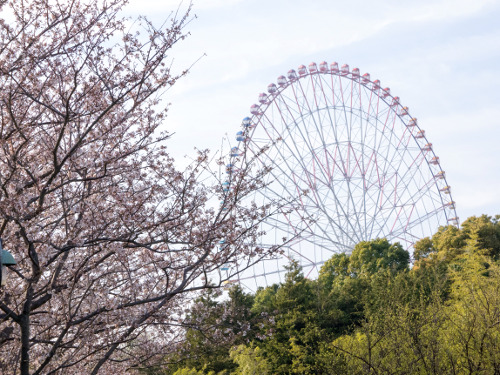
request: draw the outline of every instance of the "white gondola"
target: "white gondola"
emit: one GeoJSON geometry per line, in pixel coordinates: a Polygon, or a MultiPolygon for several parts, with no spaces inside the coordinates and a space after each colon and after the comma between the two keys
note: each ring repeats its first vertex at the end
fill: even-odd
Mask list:
{"type": "Polygon", "coordinates": [[[338,64],[337,62],[334,62],[330,64],[330,69],[332,73],[339,73],[339,69],[338,64]]]}
{"type": "Polygon", "coordinates": [[[416,133],[415,138],[420,139],[425,138],[425,130],[420,130],[416,133]]]}
{"type": "Polygon", "coordinates": [[[452,201],[447,203],[446,202],[445,207],[446,207],[452,210],[454,210],[456,207],[456,205],[454,201],[452,201]]]}
{"type": "Polygon", "coordinates": [[[232,147],[231,149],[230,156],[232,157],[236,157],[241,156],[241,154],[238,147],[232,147]]]}
{"type": "Polygon", "coordinates": [[[245,117],[242,121],[242,126],[245,128],[251,127],[252,126],[252,122],[250,117],[245,117]]]}
{"type": "Polygon", "coordinates": [[[292,69],[288,71],[287,75],[288,79],[292,80],[296,80],[298,77],[296,71],[293,69],[292,69]]]}
{"type": "Polygon", "coordinates": [[[405,116],[409,114],[409,109],[406,105],[405,107],[401,108],[400,113],[401,116],[405,116]]]}
{"type": "Polygon", "coordinates": [[[357,81],[358,81],[360,77],[360,73],[359,68],[354,68],[352,71],[352,76],[356,82],[357,81]]]}
{"type": "Polygon", "coordinates": [[[250,109],[250,113],[254,115],[256,115],[260,114],[260,106],[256,104],[253,104],[250,109]]]}
{"type": "Polygon", "coordinates": [[[282,75],[278,77],[277,80],[278,85],[282,87],[287,85],[287,80],[285,76],[282,75]]]}
{"type": "Polygon", "coordinates": [[[347,64],[343,64],[345,65],[342,65],[341,69],[340,74],[345,76],[345,75],[349,74],[349,65],[347,64]]]}
{"type": "Polygon", "coordinates": [[[307,69],[305,65],[300,65],[298,68],[298,74],[301,76],[305,76],[303,75],[307,74],[307,69]]]}
{"type": "Polygon", "coordinates": [[[426,152],[432,151],[432,143],[428,143],[421,149],[424,151],[428,151],[426,152]]]}
{"type": "Polygon", "coordinates": [[[324,73],[328,71],[328,63],[326,61],[322,61],[319,65],[319,71],[324,73]]]}
{"type": "Polygon", "coordinates": [[[267,94],[264,93],[260,93],[258,99],[259,102],[265,104],[263,103],[267,103],[267,96],[268,98],[267,94]]]}
{"type": "Polygon", "coordinates": [[[417,119],[415,118],[411,118],[408,124],[407,123],[407,127],[412,127],[417,126],[417,119]]]}
{"type": "Polygon", "coordinates": [[[315,62],[311,62],[308,67],[309,72],[312,73],[316,73],[318,70],[317,66],[315,62]]]}
{"type": "Polygon", "coordinates": [[[432,158],[429,163],[433,165],[438,165],[439,163],[439,157],[436,156],[432,158]]]}
{"type": "Polygon", "coordinates": [[[236,139],[238,142],[242,142],[246,141],[246,137],[243,131],[240,131],[236,133],[236,139]]]}
{"type": "Polygon", "coordinates": [[[273,94],[277,92],[277,87],[274,83],[270,83],[267,87],[267,89],[269,93],[273,94]]]}
{"type": "Polygon", "coordinates": [[[450,188],[451,190],[450,186],[446,186],[442,188],[439,190],[445,194],[450,194],[450,188]]]}
{"type": "Polygon", "coordinates": [[[435,179],[444,179],[445,177],[445,171],[441,171],[436,174],[434,176],[435,179]]]}

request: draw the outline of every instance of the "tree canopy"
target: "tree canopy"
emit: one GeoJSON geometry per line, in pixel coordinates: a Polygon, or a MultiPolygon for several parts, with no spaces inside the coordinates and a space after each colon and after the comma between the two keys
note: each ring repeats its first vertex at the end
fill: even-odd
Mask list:
{"type": "MultiPolygon", "coordinates": [[[[226,367],[213,369],[214,357],[203,354],[200,349],[191,345],[186,357],[177,357],[178,362],[161,365],[157,374],[170,374],[184,368],[194,368],[202,374],[213,372],[217,374],[262,373],[283,374],[481,374],[496,374],[500,369],[500,325],[500,264],[498,258],[498,219],[484,215],[467,219],[460,229],[452,226],[442,227],[430,238],[424,238],[415,244],[414,263],[410,268],[410,254],[398,244],[379,239],[358,243],[350,254],[336,254],[323,265],[316,281],[304,278],[298,262],[292,262],[284,282],[260,290],[241,299],[244,294],[240,289],[233,289],[228,299],[215,302],[217,308],[238,304],[248,311],[244,317],[233,314],[238,325],[246,324],[245,335],[231,337],[217,354],[218,361],[225,356],[228,360],[226,367]],[[197,365],[185,358],[196,358],[197,365]]],[[[203,319],[189,328],[188,333],[201,331],[205,325],[203,319]]],[[[207,333],[201,347],[209,347],[214,339],[207,333]]]]}

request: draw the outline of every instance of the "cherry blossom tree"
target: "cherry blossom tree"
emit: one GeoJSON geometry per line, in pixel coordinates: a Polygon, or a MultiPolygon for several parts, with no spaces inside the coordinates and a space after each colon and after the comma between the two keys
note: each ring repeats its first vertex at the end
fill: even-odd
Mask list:
{"type": "Polygon", "coordinates": [[[156,27],[146,19],[128,20],[120,16],[125,0],[12,0],[1,4],[0,39],[0,237],[19,263],[10,272],[9,284],[0,291],[0,372],[12,374],[78,374],[117,373],[142,365],[167,351],[175,342],[192,293],[205,288],[218,288],[235,274],[224,276],[218,271],[223,264],[239,264],[239,271],[276,249],[263,249],[258,246],[259,224],[276,207],[240,203],[261,186],[260,171],[250,175],[244,168],[234,174],[230,192],[224,192],[219,182],[205,178],[212,176],[208,151],[200,151],[185,170],[179,171],[167,151],[169,134],[161,131],[167,112],[161,95],[188,71],[173,72],[170,48],[186,37],[185,27],[191,19],[190,11],[173,13],[164,25],[156,27]],[[225,199],[221,207],[211,203],[215,200],[225,199]]]}

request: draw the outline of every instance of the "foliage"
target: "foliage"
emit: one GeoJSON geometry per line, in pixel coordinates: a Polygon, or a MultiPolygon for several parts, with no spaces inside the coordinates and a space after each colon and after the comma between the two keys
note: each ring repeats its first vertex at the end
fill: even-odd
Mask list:
{"type": "Polygon", "coordinates": [[[233,373],[236,375],[264,375],[271,374],[269,365],[266,360],[262,355],[262,350],[258,347],[253,348],[242,345],[234,348],[230,351],[230,356],[233,360],[238,366],[237,370],[233,373]]]}
{"type": "MultiPolygon", "coordinates": [[[[497,240],[498,218],[482,217],[468,219],[461,228],[443,227],[431,238],[424,239],[415,244],[415,266],[409,269],[409,255],[397,244],[389,244],[386,240],[378,239],[357,244],[351,255],[336,254],[322,266],[318,280],[307,280],[296,262],[290,264],[284,283],[258,290],[250,306],[248,339],[222,354],[233,360],[233,366],[224,369],[232,374],[251,373],[296,374],[480,374],[497,374],[500,369],[500,265],[497,260],[497,240]]],[[[204,358],[204,364],[212,362],[209,356],[204,358]]]]}
{"type": "Polygon", "coordinates": [[[419,304],[409,303],[393,297],[394,290],[401,286],[397,284],[387,285],[386,293],[377,295],[381,302],[376,310],[371,310],[362,326],[351,335],[341,336],[331,344],[343,358],[346,364],[347,372],[354,374],[362,373],[425,374],[497,373],[500,365],[499,349],[500,341],[500,328],[498,324],[500,317],[500,272],[500,267],[496,264],[489,267],[489,274],[485,275],[484,258],[466,257],[462,269],[450,276],[453,280],[451,296],[446,300],[442,299],[437,288],[429,298],[422,298],[419,304]]]}
{"type": "Polygon", "coordinates": [[[500,214],[493,218],[486,215],[478,217],[473,216],[464,221],[461,230],[454,226],[440,227],[437,233],[430,238],[425,238],[419,241],[415,245],[415,249],[414,256],[416,268],[423,267],[429,264],[436,264],[440,263],[451,264],[458,257],[466,251],[476,253],[480,253],[496,260],[500,260],[500,214]]]}
{"type": "Polygon", "coordinates": [[[199,297],[192,306],[182,325],[186,327],[185,340],[182,344],[176,347],[176,353],[169,356],[163,365],[165,369],[158,371],[150,371],[150,373],[174,373],[182,369],[200,369],[206,373],[221,374],[235,370],[237,366],[229,355],[230,351],[235,347],[250,342],[254,337],[255,331],[252,327],[258,319],[250,310],[254,300],[252,295],[244,293],[238,285],[228,289],[228,298],[221,301],[216,294],[209,290],[199,297]]]}
{"type": "Polygon", "coordinates": [[[450,275],[453,281],[451,297],[443,312],[446,318],[444,329],[440,336],[450,361],[457,364],[456,368],[462,372],[475,373],[499,373],[500,367],[500,265],[496,263],[491,263],[488,258],[477,256],[463,258],[461,270],[454,270],[450,275]]]}
{"type": "Polygon", "coordinates": [[[192,368],[182,368],[184,369],[180,369],[175,372],[174,375],[201,375],[204,373],[201,371],[197,371],[196,369],[192,368]]]}
{"type": "Polygon", "coordinates": [[[483,215],[479,217],[469,217],[462,225],[462,231],[466,237],[467,245],[496,260],[500,260],[500,215],[497,215],[493,218],[486,215],[483,215]]]}
{"type": "Polygon", "coordinates": [[[385,239],[377,239],[372,241],[364,241],[357,244],[354,248],[350,257],[350,264],[349,269],[352,274],[360,276],[368,276],[384,270],[388,270],[396,272],[400,271],[407,270],[409,265],[409,253],[403,249],[399,243],[391,244],[385,239]]]}

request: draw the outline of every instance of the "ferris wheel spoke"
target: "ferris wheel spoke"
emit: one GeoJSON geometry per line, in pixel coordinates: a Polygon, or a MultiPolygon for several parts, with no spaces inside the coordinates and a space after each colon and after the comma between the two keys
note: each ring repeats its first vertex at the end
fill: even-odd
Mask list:
{"type": "MultiPolygon", "coordinates": [[[[410,193],[409,191],[410,189],[408,184],[404,184],[403,190],[399,193],[397,201],[395,199],[393,209],[390,214],[394,213],[396,207],[398,207],[411,204],[407,202],[403,203],[401,201],[402,197],[408,196],[408,200],[413,202],[419,200],[428,190],[428,186],[425,185],[419,188],[416,192],[414,188],[410,193]],[[417,194],[418,192],[423,192],[419,197],[417,194]],[[405,195],[406,191],[409,193],[405,195]]],[[[401,177],[403,180],[410,179],[411,181],[415,181],[415,174],[421,169],[414,167],[416,168],[407,168],[405,174],[401,177]],[[405,175],[410,172],[410,171],[414,171],[410,176],[405,175]]],[[[426,159],[424,156],[418,166],[421,167],[422,162],[426,159]]],[[[416,160],[414,160],[410,166],[414,164],[416,160]]],[[[398,193],[397,192],[395,187],[394,194],[398,193]]],[[[377,236],[381,233],[379,232],[377,236]]]]}
{"type": "MultiPolygon", "coordinates": [[[[444,208],[443,208],[433,211],[427,212],[424,214],[418,217],[418,218],[408,222],[406,231],[405,229],[401,228],[393,233],[393,236],[401,236],[401,234],[406,233],[412,233],[410,232],[412,231],[408,232],[408,229],[412,229],[416,226],[421,224],[421,222],[429,219],[433,217],[437,214],[438,214],[444,210],[444,208]]],[[[416,241],[422,237],[415,236],[416,241]]]]}
{"type": "MultiPolygon", "coordinates": [[[[306,226],[309,230],[305,231],[303,230],[302,240],[310,242],[329,251],[334,251],[330,248],[330,244],[338,245],[340,247],[345,247],[344,242],[340,239],[334,240],[333,238],[323,231],[319,232],[313,230],[310,226],[306,224],[306,226]],[[328,243],[328,246],[322,244],[324,243],[328,243]]],[[[289,215],[283,214],[286,220],[274,219],[268,222],[268,225],[274,227],[278,229],[289,226],[294,229],[293,218],[289,215]]],[[[305,222],[305,219],[299,215],[301,222],[305,222]]]]}
{"type": "MultiPolygon", "coordinates": [[[[331,217],[327,209],[325,209],[325,205],[324,201],[318,202],[320,201],[316,200],[316,204],[311,205],[301,202],[303,206],[304,210],[308,211],[308,207],[310,210],[319,209],[322,214],[329,219],[329,223],[332,228],[333,229],[331,233],[335,234],[339,233],[345,237],[348,237],[354,244],[356,238],[352,238],[350,234],[339,224],[337,219],[331,217]]],[[[321,230],[324,233],[330,238],[330,232],[325,228],[321,230]]],[[[335,196],[335,203],[337,207],[340,203],[335,196]]],[[[318,198],[317,191],[313,190],[313,195],[314,193],[317,200],[318,198]]],[[[315,232],[311,230],[311,234],[315,232]]],[[[343,214],[347,217],[346,213],[343,214]]],[[[357,239],[359,242],[359,236],[357,239]]]]}
{"type": "MultiPolygon", "coordinates": [[[[310,151],[314,156],[313,160],[317,161],[318,165],[321,167],[321,171],[327,178],[329,174],[329,170],[328,166],[325,167],[318,156],[314,150],[319,146],[325,148],[325,145],[322,127],[316,120],[320,120],[318,115],[318,119],[315,118],[316,111],[312,109],[312,108],[307,100],[304,101],[307,107],[306,108],[309,114],[308,116],[302,116],[302,120],[305,125],[307,119],[311,119],[314,126],[316,130],[316,134],[320,141],[320,145],[316,145],[316,141],[314,143],[310,136],[311,132],[308,130],[309,126],[307,126],[304,133],[307,138],[310,151]]],[[[305,97],[305,93],[303,88],[299,81],[298,85],[303,96],[305,97]]]]}
{"type": "MultiPolygon", "coordinates": [[[[311,142],[309,138],[306,133],[302,132],[301,128],[299,127],[297,123],[293,124],[297,126],[294,126],[299,129],[300,135],[302,138],[307,140],[306,145],[308,146],[309,150],[308,150],[310,154],[314,155],[316,158],[314,150],[311,146],[311,142]]],[[[344,214],[347,218],[348,216],[344,209],[342,205],[340,205],[342,211],[344,211],[344,214]]],[[[286,125],[286,129],[290,132],[290,127],[286,125]]],[[[309,167],[305,166],[304,165],[304,170],[307,171],[309,167]]],[[[350,221],[349,224],[352,228],[352,223],[350,221]]],[[[323,167],[321,171],[325,171],[323,167]]],[[[269,123],[273,124],[272,123],[267,119],[269,123]]],[[[355,232],[354,228],[351,229],[355,232]]],[[[298,153],[293,156],[300,154],[298,153]]],[[[280,117],[283,119],[283,116],[280,117]]]]}
{"type": "MultiPolygon", "coordinates": [[[[329,123],[334,126],[332,127],[336,130],[337,126],[337,119],[332,119],[330,111],[327,111],[330,122],[329,120],[329,123]]],[[[340,157],[343,167],[344,175],[348,174],[347,173],[348,168],[345,166],[349,163],[347,160],[347,164],[343,159],[342,155],[340,152],[340,157]]],[[[334,134],[335,138],[335,142],[338,146],[340,143],[337,136],[337,132],[335,131],[334,134]]],[[[344,110],[344,114],[346,121],[347,119],[345,105],[341,105],[344,110]]],[[[359,221],[356,221],[358,225],[358,227],[361,232],[361,233],[366,232],[361,229],[359,221]]],[[[336,206],[341,205],[336,196],[335,195],[336,201],[336,206]]],[[[344,211],[344,215],[347,219],[349,217],[348,216],[345,211],[346,210],[342,209],[344,211]]],[[[350,224],[355,234],[358,231],[356,230],[352,227],[352,224],[350,224]]],[[[349,194],[352,198],[352,195],[350,191],[349,190],[349,194]]],[[[340,86],[340,92],[342,93],[342,88],[340,86]]],[[[356,206],[353,201],[353,207],[357,207],[356,206]]],[[[333,78],[332,80],[332,87],[333,85],[333,78]]],[[[332,89],[332,90],[334,94],[334,89],[332,89]]],[[[324,96],[326,100],[326,95],[324,95],[324,96]]],[[[335,98],[335,95],[333,95],[333,98],[335,98]]],[[[343,94],[342,94],[342,98],[343,98],[343,94]]],[[[350,220],[349,223],[351,223],[350,220]]],[[[326,144],[325,147],[326,149],[326,144]]]]}
{"type": "MultiPolygon", "coordinates": [[[[386,186],[390,183],[392,179],[397,177],[398,170],[394,171],[388,179],[387,176],[389,172],[388,168],[390,167],[394,168],[393,163],[394,165],[394,155],[390,156],[387,152],[382,159],[383,161],[382,168],[379,167],[380,163],[378,162],[379,158],[375,157],[375,161],[374,166],[376,167],[377,171],[378,180],[381,187],[379,198],[377,203],[375,206],[376,211],[375,212],[376,216],[376,212],[387,204],[388,200],[382,201],[382,199],[384,196],[384,190],[387,194],[386,186]]],[[[376,154],[380,155],[379,153],[380,149],[378,149],[376,154]]]]}
{"type": "MultiPolygon", "coordinates": [[[[421,170],[423,162],[425,161],[425,155],[420,152],[410,165],[405,166],[404,174],[402,174],[400,178],[404,181],[410,180],[415,181],[416,174],[421,170]]],[[[399,197],[403,197],[404,193],[409,191],[409,185],[405,183],[403,190],[400,192],[399,197]]],[[[395,172],[399,174],[402,164],[400,164],[395,172]]],[[[395,204],[400,201],[395,200],[395,204]]],[[[415,183],[411,185],[415,187],[415,183]]],[[[414,195],[413,194],[408,195],[414,195]]]]}
{"type": "MultiPolygon", "coordinates": [[[[366,177],[365,154],[365,145],[367,140],[367,136],[369,131],[368,126],[364,125],[366,124],[363,114],[362,97],[362,92],[360,87],[360,105],[359,107],[361,131],[362,135],[360,165],[361,163],[360,172],[362,177],[363,183],[363,204],[362,202],[363,212],[367,212],[367,194],[366,177]],[[363,128],[365,130],[363,133],[363,128]]],[[[362,218],[363,220],[363,232],[366,236],[367,230],[367,218],[366,214],[362,218]]],[[[369,112],[371,105],[371,95],[370,95],[367,107],[369,112]]],[[[368,161],[368,165],[370,164],[371,156],[368,161]]]]}
{"type": "MultiPolygon", "coordinates": [[[[271,174],[274,178],[274,182],[275,181],[280,185],[281,185],[284,190],[288,193],[290,197],[294,197],[294,193],[290,191],[289,187],[285,184],[284,184],[282,179],[279,178],[281,174],[281,176],[286,176],[285,172],[281,167],[279,164],[277,166],[281,173],[280,175],[276,175],[271,170],[271,174]]],[[[282,196],[282,194],[273,190],[270,185],[267,188],[269,192],[273,193],[274,196],[278,197],[282,196]]],[[[303,205],[305,204],[302,202],[302,198],[300,198],[302,206],[303,205]]],[[[299,197],[300,197],[300,192],[297,192],[299,197]]],[[[304,216],[303,218],[302,216],[302,220],[305,220],[304,216]]],[[[298,213],[297,209],[294,210],[298,213]]]]}
{"type": "MultiPolygon", "coordinates": [[[[351,210],[357,211],[357,206],[354,201],[354,198],[351,183],[351,178],[353,171],[351,171],[351,162],[352,158],[351,154],[353,153],[352,142],[354,141],[356,118],[353,113],[353,105],[354,97],[353,93],[354,89],[354,80],[351,80],[347,86],[350,88],[348,95],[350,102],[348,105],[349,111],[346,108],[345,101],[343,106],[347,127],[347,163],[348,169],[346,172],[346,177],[349,201],[351,205],[351,210]],[[347,111],[349,114],[347,117],[347,111]]],[[[361,227],[359,220],[356,220],[357,228],[356,230],[362,233],[364,232],[361,227]]]]}
{"type": "MultiPolygon", "coordinates": [[[[335,227],[333,232],[334,234],[339,232],[350,238],[354,244],[356,238],[352,238],[345,229],[337,223],[337,220],[333,220],[336,218],[329,218],[331,219],[330,223],[335,227]]],[[[316,199],[316,204],[312,206],[318,208],[326,215],[329,215],[327,210],[324,208],[325,206],[324,202],[320,202],[316,199]]],[[[292,192],[290,192],[289,188],[284,184],[282,180],[273,175],[275,180],[284,188],[290,196],[293,196],[292,192]]],[[[273,194],[276,198],[283,195],[281,194],[270,187],[268,187],[269,192],[273,194]]],[[[341,204],[335,195],[335,202],[336,206],[341,206],[341,204]]],[[[307,206],[303,201],[301,197],[300,200],[301,204],[305,209],[307,206]]],[[[316,191],[312,188],[312,194],[314,194],[316,198],[318,198],[316,191]]],[[[344,211],[344,215],[347,219],[348,215],[344,211]]],[[[358,236],[357,241],[361,240],[358,236]]],[[[328,232],[324,230],[325,234],[328,232]]],[[[283,173],[285,172],[280,168],[283,173]]]]}
{"type": "MultiPolygon", "coordinates": [[[[323,150],[327,169],[328,173],[328,179],[331,180],[332,176],[331,170],[333,166],[330,166],[330,159],[327,144],[327,135],[325,135],[325,126],[321,126],[321,135],[323,146],[323,150]]],[[[330,106],[327,100],[327,96],[324,89],[324,84],[322,80],[320,75],[316,75],[313,82],[313,76],[311,76],[311,80],[314,88],[319,85],[319,90],[318,97],[324,100],[323,106],[329,107],[330,106]]],[[[326,130],[331,129],[333,124],[333,122],[325,116],[324,112],[329,113],[329,111],[321,111],[320,105],[316,96],[316,89],[315,92],[315,102],[316,106],[315,110],[318,116],[320,124],[326,124],[326,130]],[[323,120],[321,117],[322,114],[323,120]]]]}

